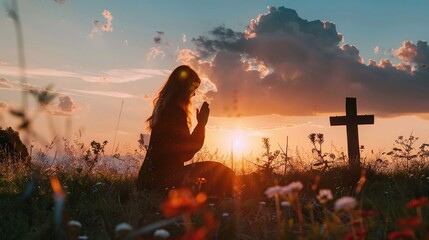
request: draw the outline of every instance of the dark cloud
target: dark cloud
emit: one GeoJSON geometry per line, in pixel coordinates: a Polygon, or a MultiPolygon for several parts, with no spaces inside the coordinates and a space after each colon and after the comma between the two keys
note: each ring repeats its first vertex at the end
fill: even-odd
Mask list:
{"type": "Polygon", "coordinates": [[[419,41],[414,47],[416,54],[397,55],[408,61],[397,64],[385,59],[377,63],[371,59],[369,64],[365,65],[357,47],[343,43],[343,36],[337,32],[335,24],[318,20],[308,21],[299,17],[296,11],[282,7],[269,9],[268,13],[262,14],[255,18],[243,32],[236,32],[224,26],[217,27],[204,36],[193,39],[198,52],[182,51],[179,59],[197,69],[201,75],[208,77],[216,86],[218,92],[210,92],[206,95],[212,99],[211,110],[216,115],[230,115],[234,114],[249,115],[275,114],[288,115],[307,115],[332,112],[344,112],[345,97],[358,97],[359,112],[368,112],[380,115],[391,115],[407,113],[424,113],[428,111],[429,99],[429,72],[421,67],[427,64],[427,43],[419,41]]]}
{"type": "Polygon", "coordinates": [[[157,35],[157,36],[154,37],[154,43],[157,44],[162,44],[162,37],[165,33],[162,31],[156,31],[157,35]]]}
{"type": "Polygon", "coordinates": [[[79,107],[70,96],[59,96],[58,100],[59,100],[57,105],[53,106],[52,108],[48,110],[50,114],[64,116],[69,116],[79,107]]]}
{"type": "Polygon", "coordinates": [[[77,107],[73,100],[70,96],[60,96],[59,99],[59,103],[57,107],[62,111],[65,112],[70,112],[74,111],[77,107]]]}
{"type": "Polygon", "coordinates": [[[0,88],[12,88],[13,86],[7,79],[0,77],[0,88]]]}

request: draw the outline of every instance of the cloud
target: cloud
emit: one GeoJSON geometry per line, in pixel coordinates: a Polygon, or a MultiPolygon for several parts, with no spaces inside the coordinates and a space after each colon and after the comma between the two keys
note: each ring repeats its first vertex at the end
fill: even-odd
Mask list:
{"type": "Polygon", "coordinates": [[[127,93],[112,91],[97,91],[85,90],[69,89],[72,91],[89,94],[96,95],[111,97],[122,98],[131,98],[136,96],[127,93]]]}
{"type": "Polygon", "coordinates": [[[399,49],[395,51],[396,57],[409,63],[413,63],[417,65],[417,68],[427,68],[429,61],[429,47],[427,42],[425,41],[418,41],[417,44],[414,44],[410,41],[404,41],[402,45],[399,49]]]}
{"type": "Polygon", "coordinates": [[[64,112],[71,112],[78,108],[78,107],[70,96],[59,96],[59,102],[57,106],[58,108],[59,109],[64,112]]]}
{"type": "Polygon", "coordinates": [[[162,42],[162,36],[166,33],[162,31],[156,31],[157,35],[157,36],[154,37],[154,43],[157,44],[161,44],[162,42]]]}
{"type": "Polygon", "coordinates": [[[198,71],[201,76],[206,77],[216,86],[216,91],[207,92],[207,97],[211,99],[211,109],[214,116],[244,116],[269,114],[292,115],[311,115],[323,113],[344,112],[345,97],[358,97],[359,112],[375,113],[380,116],[421,113],[428,112],[429,98],[427,92],[429,88],[428,71],[420,67],[414,68],[417,64],[422,65],[427,63],[426,52],[427,42],[418,42],[415,53],[401,56],[408,61],[394,64],[389,60],[383,60],[377,63],[371,59],[369,65],[364,64],[357,47],[343,42],[343,36],[337,32],[335,23],[317,20],[311,21],[300,18],[295,10],[282,7],[276,8],[271,7],[267,13],[262,14],[251,20],[249,26],[240,33],[223,26],[216,27],[206,35],[198,37],[192,40],[198,51],[181,50],[178,58],[180,62],[189,64],[198,71]]]}
{"type": "Polygon", "coordinates": [[[12,88],[13,86],[7,79],[0,77],[0,88],[12,88]]]}
{"type": "Polygon", "coordinates": [[[377,45],[374,49],[374,53],[377,54],[381,53],[380,52],[380,47],[378,46],[377,45]]]}
{"type": "Polygon", "coordinates": [[[162,59],[165,57],[165,52],[160,48],[162,47],[152,47],[151,46],[150,51],[146,56],[147,61],[150,61],[156,59],[158,56],[161,60],[162,59]]]}
{"type": "MultiPolygon", "coordinates": [[[[171,70],[157,69],[134,68],[118,69],[112,69],[106,70],[96,74],[89,74],[85,73],[62,70],[47,68],[34,68],[28,67],[26,70],[27,76],[33,78],[44,78],[48,77],[57,78],[74,78],[82,80],[89,82],[98,83],[123,83],[137,81],[154,77],[159,76],[166,76],[171,70]]],[[[6,76],[19,77],[20,75],[19,68],[12,66],[4,66],[0,65],[0,74],[6,76]]]]}
{"type": "Polygon", "coordinates": [[[113,16],[112,16],[110,11],[106,10],[104,10],[102,14],[105,19],[106,19],[107,23],[103,24],[102,29],[103,32],[112,32],[113,30],[112,26],[113,16]]]}
{"type": "Polygon", "coordinates": [[[91,32],[90,34],[89,32],[89,38],[92,39],[93,39],[95,35],[100,33],[99,22],[98,20],[93,20],[92,26],[93,25],[91,32]]]}
{"type": "Polygon", "coordinates": [[[89,36],[90,39],[93,39],[97,34],[101,34],[101,32],[113,32],[112,24],[113,18],[113,17],[110,11],[106,10],[105,9],[102,13],[103,17],[106,19],[106,23],[104,24],[100,27],[100,21],[96,19],[92,21],[92,29],[88,36],[89,36]]]}
{"type": "Polygon", "coordinates": [[[58,97],[58,103],[55,105],[49,107],[51,108],[47,109],[47,112],[53,115],[66,116],[71,116],[74,111],[79,108],[79,107],[70,96],[64,95],[58,97]]]}

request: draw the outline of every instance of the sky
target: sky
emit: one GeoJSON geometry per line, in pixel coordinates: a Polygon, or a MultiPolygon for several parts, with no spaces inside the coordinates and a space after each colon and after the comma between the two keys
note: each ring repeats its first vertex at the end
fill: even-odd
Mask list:
{"type": "MultiPolygon", "coordinates": [[[[248,154],[259,155],[262,151],[262,137],[270,137],[273,149],[285,148],[287,138],[290,152],[311,151],[311,144],[307,137],[312,132],[325,134],[324,151],[346,151],[346,127],[329,127],[329,116],[345,115],[345,97],[357,97],[358,114],[375,114],[375,125],[359,126],[360,144],[365,146],[366,156],[372,157],[391,148],[397,136],[414,134],[420,138],[418,143],[429,142],[429,54],[428,1],[418,0],[408,3],[401,1],[313,1],[199,0],[157,1],[67,0],[18,1],[18,13],[22,29],[27,86],[38,91],[50,86],[57,97],[42,111],[38,111],[35,99],[30,96],[28,110],[33,120],[31,141],[42,146],[55,138],[80,139],[85,143],[108,140],[113,152],[113,141],[121,152],[132,152],[136,147],[140,133],[148,134],[145,121],[151,114],[152,100],[172,70],[179,65],[187,64],[196,70],[203,81],[193,101],[194,107],[199,107],[204,100],[210,102],[211,114],[208,124],[205,144],[207,149],[228,154],[234,145],[235,154],[248,154]]],[[[19,121],[8,112],[22,107],[22,88],[16,25],[11,16],[11,0],[1,0],[0,9],[0,127],[17,127],[19,121]]]]}

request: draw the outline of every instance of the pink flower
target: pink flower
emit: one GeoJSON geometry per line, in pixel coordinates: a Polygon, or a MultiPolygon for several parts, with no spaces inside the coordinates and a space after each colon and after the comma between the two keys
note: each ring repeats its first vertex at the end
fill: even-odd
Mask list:
{"type": "Polygon", "coordinates": [[[298,192],[302,190],[303,188],[303,184],[301,182],[297,181],[291,183],[287,186],[294,192],[298,192]]]}
{"type": "Polygon", "coordinates": [[[347,196],[341,198],[336,201],[334,207],[335,211],[339,211],[342,210],[346,211],[354,209],[357,205],[357,202],[355,198],[347,196]]]}
{"type": "Polygon", "coordinates": [[[317,197],[317,199],[318,199],[320,203],[324,204],[333,199],[333,197],[332,193],[330,189],[320,189],[319,193],[317,197]]]}
{"type": "Polygon", "coordinates": [[[265,191],[265,195],[266,194],[268,198],[271,198],[276,194],[282,193],[281,192],[282,187],[281,187],[277,185],[276,186],[270,187],[265,191]]]}

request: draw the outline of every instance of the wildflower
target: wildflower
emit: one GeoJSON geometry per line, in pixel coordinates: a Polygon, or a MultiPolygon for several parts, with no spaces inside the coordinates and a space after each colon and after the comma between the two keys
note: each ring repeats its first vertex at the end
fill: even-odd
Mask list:
{"type": "Polygon", "coordinates": [[[196,211],[200,209],[203,204],[207,199],[206,194],[202,193],[198,193],[196,197],[194,197],[189,189],[184,188],[182,189],[176,189],[170,190],[167,200],[163,203],[162,208],[165,216],[170,217],[178,215],[184,213],[191,213],[196,211]]]}
{"type": "Polygon", "coordinates": [[[126,223],[121,223],[117,225],[116,224],[115,230],[116,234],[118,234],[124,231],[128,232],[129,231],[133,230],[133,228],[130,224],[126,223]]]}
{"type": "Polygon", "coordinates": [[[407,204],[407,208],[413,208],[425,206],[429,204],[428,201],[429,200],[425,197],[421,197],[420,199],[414,199],[407,204]]]}
{"type": "Polygon", "coordinates": [[[318,199],[320,203],[324,204],[333,199],[333,197],[332,193],[330,189],[320,189],[317,198],[318,199]]]}
{"type": "Polygon", "coordinates": [[[261,206],[265,206],[266,204],[266,202],[262,201],[259,203],[261,206]]]}
{"type": "Polygon", "coordinates": [[[154,236],[155,238],[166,239],[170,237],[170,233],[167,230],[163,229],[159,229],[154,232],[154,236]]]}
{"type": "Polygon", "coordinates": [[[303,184],[301,182],[297,181],[291,183],[287,186],[294,192],[298,192],[302,190],[303,188],[303,184]]]}
{"type": "Polygon", "coordinates": [[[53,194],[55,205],[55,211],[54,215],[55,223],[55,228],[58,233],[61,230],[63,214],[63,209],[65,202],[66,195],[63,189],[59,180],[56,176],[51,176],[50,179],[51,186],[54,192],[54,196],[53,194]]]}
{"type": "Polygon", "coordinates": [[[334,207],[335,211],[345,210],[346,211],[353,209],[356,207],[357,203],[356,199],[352,197],[346,196],[341,198],[336,201],[334,207]]]}
{"type": "Polygon", "coordinates": [[[60,201],[64,201],[65,197],[66,196],[64,191],[59,180],[56,176],[54,176],[50,178],[51,186],[54,192],[54,196],[55,200],[60,201]]]}
{"type": "Polygon", "coordinates": [[[389,234],[389,240],[398,239],[415,239],[415,232],[410,229],[403,229],[405,230],[397,231],[393,232],[389,234]]]}
{"type": "Polygon", "coordinates": [[[291,203],[287,201],[282,201],[281,204],[282,207],[287,207],[291,206],[291,203]]]}
{"type": "Polygon", "coordinates": [[[282,186],[279,193],[281,194],[288,195],[292,193],[293,191],[293,189],[292,188],[288,186],[284,186],[283,188],[282,186]]]}
{"type": "Polygon", "coordinates": [[[417,217],[413,217],[403,218],[399,219],[396,224],[401,227],[408,228],[417,228],[421,225],[422,221],[420,217],[416,216],[417,217]]]}
{"type": "Polygon", "coordinates": [[[226,213],[226,212],[222,214],[222,217],[226,218],[229,217],[229,213],[226,213]]]}
{"type": "Polygon", "coordinates": [[[70,226],[75,226],[73,227],[81,228],[82,226],[82,224],[78,221],[74,220],[70,220],[67,224],[70,226]]]}
{"type": "Polygon", "coordinates": [[[266,194],[268,198],[272,198],[275,194],[279,194],[281,191],[281,187],[277,185],[276,186],[270,187],[265,191],[265,195],[266,194]]]}

